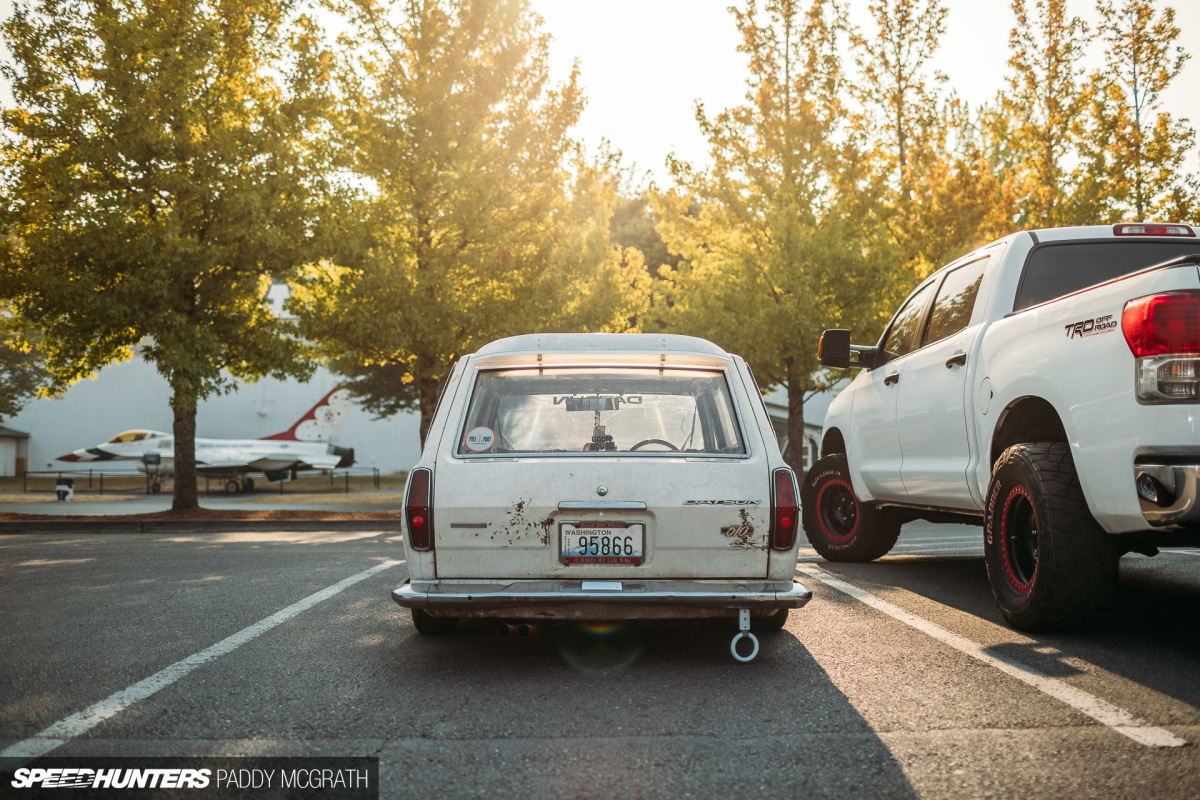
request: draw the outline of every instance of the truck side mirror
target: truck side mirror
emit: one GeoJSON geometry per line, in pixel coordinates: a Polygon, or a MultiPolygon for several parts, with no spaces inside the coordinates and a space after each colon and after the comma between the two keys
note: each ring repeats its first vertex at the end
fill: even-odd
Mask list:
{"type": "Polygon", "coordinates": [[[845,369],[850,367],[850,331],[845,329],[826,329],[819,339],[817,358],[820,366],[845,369]]]}

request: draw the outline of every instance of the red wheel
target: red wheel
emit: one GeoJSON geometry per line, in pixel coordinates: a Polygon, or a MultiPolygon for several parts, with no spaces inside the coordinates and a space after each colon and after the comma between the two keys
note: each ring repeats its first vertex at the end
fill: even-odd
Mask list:
{"type": "Polygon", "coordinates": [[[1033,631],[1070,629],[1082,626],[1109,606],[1115,593],[1120,553],[1114,538],[1102,530],[1091,515],[1081,489],[1067,443],[1028,443],[1010,446],[995,463],[985,505],[985,559],[993,594],[1004,617],[1016,628],[1033,631]]]}
{"type": "Polygon", "coordinates": [[[849,476],[847,460],[843,453],[822,457],[807,474],[802,491],[802,516],[805,533],[809,541],[821,556],[831,561],[858,562],[874,560],[888,553],[898,538],[901,522],[893,515],[861,502],[855,494],[849,476]]]}

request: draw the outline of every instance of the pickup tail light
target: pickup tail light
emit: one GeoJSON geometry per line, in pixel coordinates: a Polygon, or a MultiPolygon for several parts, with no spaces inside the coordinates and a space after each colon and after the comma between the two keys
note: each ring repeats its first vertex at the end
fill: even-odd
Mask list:
{"type": "Polygon", "coordinates": [[[1137,360],[1136,385],[1138,401],[1145,404],[1200,403],[1200,291],[1174,291],[1141,297],[1127,302],[1122,315],[1122,330],[1129,348],[1137,360]]]}
{"type": "Polygon", "coordinates": [[[407,526],[407,545],[414,550],[430,550],[433,545],[431,470],[425,468],[413,469],[405,499],[405,519],[407,526]]]}
{"type": "Polygon", "coordinates": [[[1190,226],[1177,224],[1151,223],[1122,223],[1114,225],[1113,232],[1115,236],[1173,236],[1196,237],[1195,233],[1190,226]]]}
{"type": "Polygon", "coordinates": [[[773,472],[772,517],[770,536],[772,547],[781,550],[789,550],[795,541],[798,524],[798,507],[797,496],[793,474],[790,469],[778,469],[773,472]]]}

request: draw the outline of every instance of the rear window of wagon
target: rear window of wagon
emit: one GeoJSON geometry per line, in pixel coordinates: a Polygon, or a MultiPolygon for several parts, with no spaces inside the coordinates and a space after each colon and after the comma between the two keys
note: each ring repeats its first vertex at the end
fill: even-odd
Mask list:
{"type": "Polygon", "coordinates": [[[498,454],[611,456],[685,454],[702,455],[745,455],[746,447],[725,375],[721,370],[646,367],[481,369],[476,378],[466,418],[460,431],[456,451],[459,456],[493,456],[498,454]]]}

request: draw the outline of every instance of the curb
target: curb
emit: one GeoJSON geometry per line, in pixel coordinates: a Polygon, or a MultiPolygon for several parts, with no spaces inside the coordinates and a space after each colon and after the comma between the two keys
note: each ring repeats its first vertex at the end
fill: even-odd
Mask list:
{"type": "Polygon", "coordinates": [[[64,533],[87,534],[120,533],[203,533],[248,532],[394,531],[399,532],[401,521],[390,519],[372,520],[110,520],[48,520],[44,521],[28,520],[0,521],[0,535],[39,533],[64,533]]]}

